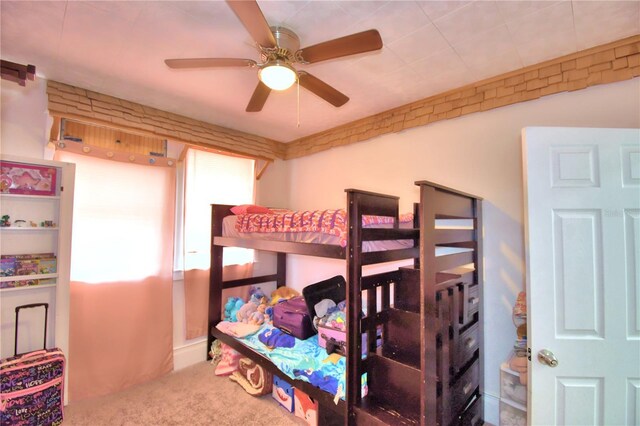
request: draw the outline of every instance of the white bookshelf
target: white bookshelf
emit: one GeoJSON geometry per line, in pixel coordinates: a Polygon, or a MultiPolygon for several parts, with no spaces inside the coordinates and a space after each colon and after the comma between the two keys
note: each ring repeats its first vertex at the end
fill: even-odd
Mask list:
{"type": "MultiPolygon", "coordinates": [[[[10,215],[11,227],[0,227],[0,254],[5,255],[12,255],[42,253],[54,253],[56,258],[56,273],[0,277],[0,282],[17,281],[29,279],[49,280],[42,284],[4,288],[0,290],[1,314],[1,358],[13,355],[14,345],[15,307],[23,304],[40,303],[49,303],[49,312],[47,336],[47,348],[58,347],[68,354],[69,326],[69,287],[72,219],[75,170],[75,164],[62,162],[2,155],[0,161],[50,167],[56,169],[56,182],[55,195],[28,195],[0,192],[0,215],[10,215]],[[52,221],[55,226],[42,226],[43,221],[52,221]],[[25,220],[20,226],[14,226],[14,220],[25,220]]],[[[18,353],[21,353],[41,348],[44,329],[43,309],[27,309],[20,312],[18,353]]]]}

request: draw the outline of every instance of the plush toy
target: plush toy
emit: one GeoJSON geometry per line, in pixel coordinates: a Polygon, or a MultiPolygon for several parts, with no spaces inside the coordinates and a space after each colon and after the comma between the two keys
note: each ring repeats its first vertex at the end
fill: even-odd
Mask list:
{"type": "Polygon", "coordinates": [[[256,325],[260,325],[264,322],[269,320],[269,316],[265,314],[267,306],[266,303],[261,303],[263,304],[258,305],[256,311],[252,312],[248,319],[248,323],[256,325]]]}
{"type": "Polygon", "coordinates": [[[238,322],[248,323],[250,317],[253,312],[257,311],[258,305],[251,301],[241,306],[241,307],[237,312],[236,317],[238,322]]]}
{"type": "Polygon", "coordinates": [[[270,303],[272,306],[277,304],[279,301],[284,300],[291,299],[289,298],[300,296],[300,293],[293,289],[289,287],[279,287],[271,293],[271,301],[270,303]]]}
{"type": "Polygon", "coordinates": [[[225,306],[225,321],[236,322],[237,320],[237,313],[240,308],[244,305],[244,301],[238,297],[229,297],[225,306]]]}
{"type": "Polygon", "coordinates": [[[268,305],[265,311],[265,322],[272,322],[273,316],[273,307],[268,305]]]}
{"type": "Polygon", "coordinates": [[[249,291],[250,298],[248,299],[251,301],[257,302],[258,301],[262,301],[262,299],[268,299],[266,295],[260,287],[256,287],[252,286],[249,291]]]}

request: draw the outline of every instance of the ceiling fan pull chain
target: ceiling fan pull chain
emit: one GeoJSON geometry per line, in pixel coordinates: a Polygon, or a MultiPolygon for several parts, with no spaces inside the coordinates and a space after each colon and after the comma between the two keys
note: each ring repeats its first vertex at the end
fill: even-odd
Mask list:
{"type": "Polygon", "coordinates": [[[300,125],[300,96],[299,98],[300,92],[300,85],[299,78],[297,78],[297,126],[299,129],[300,125]]]}

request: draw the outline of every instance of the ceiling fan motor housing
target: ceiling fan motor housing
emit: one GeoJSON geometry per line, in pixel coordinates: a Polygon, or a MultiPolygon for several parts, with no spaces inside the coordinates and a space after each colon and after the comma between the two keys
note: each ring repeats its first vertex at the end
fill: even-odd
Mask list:
{"type": "Polygon", "coordinates": [[[261,46],[261,58],[263,62],[267,62],[271,60],[280,59],[289,62],[295,62],[295,54],[300,48],[300,41],[298,36],[291,30],[283,27],[275,26],[270,27],[276,41],[276,47],[272,48],[266,48],[261,46]]]}

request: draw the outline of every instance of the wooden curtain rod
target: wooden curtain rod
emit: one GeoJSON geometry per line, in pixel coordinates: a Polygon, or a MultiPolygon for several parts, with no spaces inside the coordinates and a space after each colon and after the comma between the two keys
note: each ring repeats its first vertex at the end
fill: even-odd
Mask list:
{"type": "Polygon", "coordinates": [[[4,79],[18,83],[21,86],[26,86],[26,79],[34,81],[35,75],[36,70],[34,65],[23,65],[3,60],[0,60],[0,77],[4,79]]]}

